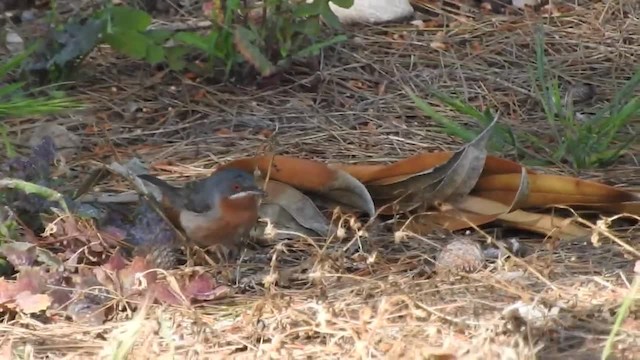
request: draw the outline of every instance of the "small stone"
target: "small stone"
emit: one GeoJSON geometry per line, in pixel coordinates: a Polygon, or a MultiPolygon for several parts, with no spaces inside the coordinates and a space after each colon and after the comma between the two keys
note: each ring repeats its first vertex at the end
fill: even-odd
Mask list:
{"type": "Polygon", "coordinates": [[[66,159],[70,159],[78,153],[81,142],[78,136],[70,132],[63,126],[51,123],[44,123],[35,128],[27,144],[33,148],[39,144],[45,136],[50,136],[52,139],[59,155],[66,159]]]}
{"type": "Polygon", "coordinates": [[[20,53],[25,50],[24,49],[24,42],[22,38],[16,33],[12,31],[8,31],[6,34],[5,43],[7,48],[11,54],[16,54],[20,53]]]}
{"type": "Polygon", "coordinates": [[[481,268],[485,261],[483,252],[477,242],[464,238],[458,238],[446,245],[437,256],[436,265],[436,272],[440,273],[453,272],[471,272],[476,271],[481,268]]]}
{"type": "Polygon", "coordinates": [[[570,98],[573,103],[576,104],[587,102],[591,100],[595,97],[596,93],[596,89],[595,85],[591,84],[581,83],[577,83],[568,87],[566,94],[566,98],[570,98]]]}

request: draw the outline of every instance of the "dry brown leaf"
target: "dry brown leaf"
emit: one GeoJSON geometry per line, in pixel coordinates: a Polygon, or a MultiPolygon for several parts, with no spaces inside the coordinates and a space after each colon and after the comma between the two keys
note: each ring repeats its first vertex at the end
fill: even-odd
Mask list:
{"type": "MultiPolygon", "coordinates": [[[[600,183],[565,176],[541,174],[529,174],[529,194],[519,205],[524,208],[537,207],[544,207],[554,205],[589,205],[603,209],[626,212],[640,216],[639,206],[640,200],[639,194],[619,189],[600,183]]],[[[482,177],[477,183],[472,195],[488,199],[494,200],[505,204],[511,202],[520,185],[518,177],[513,174],[500,174],[482,177]]]]}
{"type": "MultiPolygon", "coordinates": [[[[511,199],[504,199],[506,203],[498,202],[500,206],[484,201],[487,199],[477,196],[467,196],[463,198],[457,203],[453,204],[456,208],[463,209],[475,212],[475,213],[490,216],[497,216],[508,213],[521,208],[530,194],[529,176],[523,167],[522,169],[517,190],[510,192],[511,199]]],[[[513,178],[514,173],[508,175],[513,178]]]]}
{"type": "Polygon", "coordinates": [[[388,165],[382,164],[369,165],[355,164],[331,164],[330,167],[343,170],[350,174],[360,181],[365,184],[382,184],[392,183],[404,180],[418,173],[426,171],[444,163],[453,156],[454,152],[438,152],[434,153],[421,153],[388,165]]]}
{"type": "Polygon", "coordinates": [[[606,203],[588,204],[573,204],[572,207],[580,209],[581,208],[586,208],[596,210],[603,211],[620,214],[629,214],[637,216],[640,216],[640,201],[633,201],[631,202],[606,203]]]}
{"type": "Polygon", "coordinates": [[[471,142],[459,150],[445,163],[419,173],[415,173],[403,180],[396,182],[390,182],[399,178],[397,176],[367,183],[366,185],[373,199],[381,206],[393,204],[396,208],[384,209],[381,213],[402,212],[411,210],[421,205],[428,207],[439,201],[456,201],[469,193],[474,187],[483,170],[487,154],[486,145],[497,120],[497,117],[488,127],[471,142]]]}
{"type": "Polygon", "coordinates": [[[268,195],[261,204],[259,213],[261,218],[266,218],[285,230],[299,232],[306,235],[313,236],[319,235],[326,236],[329,230],[328,220],[326,218],[309,198],[299,191],[292,187],[284,183],[277,181],[271,180],[267,182],[266,190],[268,195]]]}
{"type": "Polygon", "coordinates": [[[517,210],[510,213],[501,215],[497,218],[503,223],[512,227],[539,233],[542,233],[554,238],[570,240],[572,239],[591,235],[590,229],[585,228],[576,224],[572,219],[549,215],[544,214],[532,213],[521,210],[517,210]]]}
{"type": "Polygon", "coordinates": [[[456,208],[469,212],[489,216],[496,216],[496,219],[501,221],[513,227],[544,234],[563,239],[589,235],[590,230],[576,224],[573,220],[560,217],[542,214],[531,213],[520,210],[509,212],[510,207],[499,202],[474,196],[467,196],[460,202],[456,204],[456,208]]]}
{"type": "Polygon", "coordinates": [[[528,174],[536,174],[537,172],[526,168],[519,164],[513,161],[493,156],[488,156],[485,162],[485,166],[481,178],[487,176],[501,174],[509,174],[513,173],[520,174],[524,168],[528,174]]]}
{"type": "MultiPolygon", "coordinates": [[[[495,121],[473,141],[456,152],[421,153],[391,164],[371,165],[323,164],[317,161],[281,156],[262,156],[237,160],[223,166],[240,168],[250,171],[258,168],[262,175],[292,188],[283,193],[275,204],[265,203],[263,211],[276,222],[293,229],[318,231],[314,226],[326,227],[326,220],[315,206],[316,195],[321,195],[316,203],[328,199],[330,206],[341,204],[373,214],[373,199],[382,214],[413,211],[419,206],[427,207],[443,202],[451,207],[427,214],[417,214],[402,223],[403,228],[419,233],[429,232],[438,227],[453,230],[477,226],[498,220],[511,226],[562,238],[586,235],[590,230],[577,225],[570,219],[524,212],[519,209],[555,205],[574,205],[595,209],[640,214],[640,195],[598,183],[564,176],[539,174],[512,161],[487,155],[485,147],[495,121]],[[400,205],[395,209],[384,206],[389,204],[400,205]]],[[[277,194],[278,190],[272,189],[270,193],[277,194]]]]}
{"type": "Polygon", "coordinates": [[[25,291],[18,294],[15,298],[16,303],[21,310],[26,313],[36,313],[45,310],[49,307],[51,303],[51,299],[48,295],[44,294],[33,294],[29,292],[25,291]]]}
{"type": "Polygon", "coordinates": [[[459,208],[453,208],[441,209],[440,212],[428,214],[419,214],[410,218],[409,220],[403,223],[403,228],[418,234],[424,234],[429,233],[437,229],[446,229],[452,231],[460,230],[474,226],[480,226],[496,220],[502,215],[506,214],[517,208],[528,193],[528,175],[525,169],[522,168],[520,187],[513,198],[510,206],[508,207],[501,204],[494,204],[488,203],[483,199],[466,196],[460,202],[463,209],[459,208]]]}
{"type": "MultiPolygon", "coordinates": [[[[455,154],[452,152],[435,152],[433,153],[421,153],[396,162],[388,165],[382,164],[365,165],[361,164],[331,164],[330,167],[344,170],[366,185],[369,184],[380,184],[393,183],[408,178],[417,173],[423,172],[442,164],[449,160],[455,154]]],[[[520,173],[523,168],[520,164],[509,160],[493,156],[487,156],[481,177],[497,174],[501,174],[520,173]]],[[[531,174],[535,174],[534,170],[526,169],[527,173],[531,174]]]]}
{"type": "Polygon", "coordinates": [[[485,215],[454,209],[449,209],[444,211],[438,212],[417,214],[405,221],[399,221],[394,229],[409,231],[418,234],[427,234],[440,229],[446,229],[450,231],[455,231],[469,228],[473,225],[480,226],[496,220],[498,215],[485,215]]]}

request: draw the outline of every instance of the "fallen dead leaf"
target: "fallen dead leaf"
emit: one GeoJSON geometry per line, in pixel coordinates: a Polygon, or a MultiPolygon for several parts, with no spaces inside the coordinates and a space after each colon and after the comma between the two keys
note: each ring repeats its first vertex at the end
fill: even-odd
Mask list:
{"type": "Polygon", "coordinates": [[[51,299],[48,295],[44,294],[33,294],[27,291],[23,291],[16,296],[15,299],[17,305],[20,310],[26,313],[36,313],[47,309],[51,304],[51,299]]]}
{"type": "Polygon", "coordinates": [[[278,181],[271,180],[267,182],[266,190],[268,195],[261,204],[259,214],[261,218],[265,218],[276,224],[283,229],[289,231],[293,231],[312,236],[327,236],[329,229],[328,221],[325,217],[311,200],[301,192],[288,185],[278,181]]]}

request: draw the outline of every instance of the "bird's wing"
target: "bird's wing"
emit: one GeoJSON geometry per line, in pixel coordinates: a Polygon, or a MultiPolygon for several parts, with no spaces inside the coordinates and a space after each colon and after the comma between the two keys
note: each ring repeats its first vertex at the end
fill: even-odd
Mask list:
{"type": "Polygon", "coordinates": [[[182,189],[183,200],[183,205],[185,209],[195,213],[204,213],[210,211],[213,207],[211,194],[206,193],[211,190],[209,190],[204,181],[195,181],[185,185],[182,189]]]}

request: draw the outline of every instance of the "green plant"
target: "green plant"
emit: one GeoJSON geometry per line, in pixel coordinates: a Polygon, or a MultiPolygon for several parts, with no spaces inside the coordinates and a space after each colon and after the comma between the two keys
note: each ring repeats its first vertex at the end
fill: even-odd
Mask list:
{"type": "MultiPolygon", "coordinates": [[[[191,46],[207,55],[209,61],[205,70],[210,71],[221,60],[225,70],[225,77],[236,66],[243,63],[249,63],[263,76],[268,76],[289,64],[292,59],[316,55],[323,48],[346,40],[345,35],[338,35],[325,40],[320,40],[321,31],[320,16],[334,29],[340,29],[341,25],[329,6],[330,0],[315,0],[311,3],[294,3],[288,0],[273,0],[265,1],[262,8],[248,9],[238,0],[215,1],[208,11],[212,21],[212,28],[206,35],[193,32],[181,32],[175,35],[174,39],[185,45],[191,46]],[[258,14],[261,18],[252,20],[251,14],[258,14]]],[[[351,7],[353,0],[333,0],[339,7],[351,7]]]]}
{"type": "Polygon", "coordinates": [[[628,317],[633,306],[640,293],[640,275],[638,275],[640,268],[638,261],[636,263],[635,275],[628,293],[625,296],[622,303],[619,308],[616,316],[614,324],[612,327],[605,346],[601,354],[601,359],[604,360],[610,359],[616,339],[616,335],[622,327],[623,323],[628,317]]]}
{"type": "MultiPolygon", "coordinates": [[[[0,87],[0,119],[7,117],[44,115],[74,109],[83,108],[82,104],[58,91],[51,91],[52,87],[47,87],[46,91],[42,88],[37,88],[26,90],[26,81],[14,81],[0,87]]],[[[36,48],[32,47],[20,54],[14,56],[0,65],[0,78],[7,79],[10,73],[19,69],[27,58],[36,48]]],[[[9,143],[6,136],[6,127],[0,128],[5,145],[9,143]]],[[[12,152],[11,148],[7,146],[7,153],[12,152]]]]}
{"type": "Polygon", "coordinates": [[[553,161],[567,161],[576,169],[581,169],[604,166],[609,164],[616,160],[621,154],[637,138],[636,134],[625,135],[620,131],[626,127],[634,117],[640,115],[640,97],[634,95],[634,91],[640,84],[640,67],[633,76],[616,94],[613,100],[607,106],[585,121],[579,120],[574,116],[573,105],[570,97],[566,97],[568,101],[563,100],[557,78],[550,76],[545,70],[548,66],[544,52],[544,35],[543,31],[537,31],[535,38],[536,62],[535,77],[537,84],[537,91],[544,109],[546,117],[556,141],[557,146],[549,146],[529,134],[529,141],[549,155],[553,161]],[[622,137],[623,141],[616,141],[622,137]]]}
{"type": "Polygon", "coordinates": [[[29,68],[33,72],[46,75],[49,81],[61,80],[71,74],[89,53],[98,45],[104,42],[120,53],[153,64],[166,62],[173,71],[187,69],[202,75],[209,75],[222,68],[226,79],[233,70],[246,74],[248,64],[263,76],[268,76],[287,67],[294,59],[317,55],[321,49],[346,40],[346,36],[340,35],[322,39],[321,18],[334,29],[341,29],[340,23],[329,7],[331,1],[342,7],[351,7],[353,0],[315,0],[310,3],[295,3],[289,0],[267,0],[257,9],[247,9],[246,2],[239,0],[215,0],[204,6],[213,23],[207,32],[185,31],[174,32],[167,30],[149,29],[153,18],[144,11],[129,6],[114,6],[110,3],[87,19],[72,19],[41,41],[37,55],[29,68]],[[187,59],[196,56],[205,57],[206,61],[197,65],[187,59]]]}
{"type": "MultiPolygon", "coordinates": [[[[537,85],[537,90],[555,141],[551,144],[547,143],[531,134],[523,132],[516,132],[504,125],[498,126],[489,145],[490,150],[504,153],[512,151],[526,163],[568,163],[575,169],[581,169],[605,166],[619,157],[639,137],[631,127],[629,122],[640,115],[640,97],[633,95],[640,82],[640,67],[609,104],[585,121],[577,119],[574,115],[573,104],[568,96],[562,97],[558,80],[547,75],[544,69],[548,66],[545,61],[543,36],[539,32],[536,38],[536,65],[534,78],[537,85]],[[625,134],[624,129],[631,129],[631,134],[625,134]]],[[[467,129],[439,113],[429,104],[406,88],[404,89],[422,112],[440,124],[449,135],[468,141],[477,136],[476,132],[467,129]]],[[[429,92],[438,100],[459,113],[471,117],[485,127],[495,117],[489,109],[482,112],[467,103],[431,88],[429,92]]]]}

